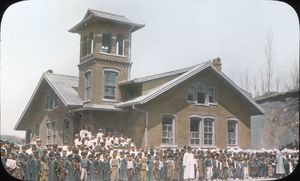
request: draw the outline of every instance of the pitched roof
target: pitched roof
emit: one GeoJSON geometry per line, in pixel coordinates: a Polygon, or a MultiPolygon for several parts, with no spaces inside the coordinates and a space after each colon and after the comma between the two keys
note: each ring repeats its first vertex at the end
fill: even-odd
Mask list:
{"type": "Polygon", "coordinates": [[[45,72],[42,76],[37,85],[31,97],[14,128],[16,130],[18,130],[22,129],[20,128],[22,120],[26,119],[26,115],[31,114],[27,111],[30,109],[31,104],[37,93],[42,83],[47,82],[49,86],[53,89],[57,96],[58,96],[65,106],[80,106],[83,104],[82,103],[75,88],[78,87],[78,77],[66,75],[54,74],[49,72],[45,72]]]}
{"type": "Polygon", "coordinates": [[[152,80],[161,78],[175,75],[180,74],[182,74],[190,70],[196,66],[191,66],[189,67],[188,67],[180,69],[167,72],[165,72],[158,74],[148,76],[137,78],[132,79],[125,81],[119,83],[119,85],[123,85],[133,83],[140,83],[152,80]]]}
{"type": "Polygon", "coordinates": [[[50,73],[44,73],[43,76],[44,79],[48,82],[51,87],[63,102],[65,105],[66,106],[78,106],[82,105],[82,102],[78,95],[76,88],[78,88],[78,77],[73,76],[56,74],[50,73]]]}
{"type": "Polygon", "coordinates": [[[251,98],[238,86],[228,77],[223,73],[221,71],[217,71],[216,69],[211,62],[212,61],[207,61],[202,63],[195,66],[188,71],[173,79],[153,89],[148,93],[144,95],[135,98],[131,100],[125,102],[121,102],[115,105],[118,107],[125,107],[134,105],[139,104],[144,104],[165,92],[198,73],[207,68],[210,67],[222,78],[233,87],[248,101],[258,110],[256,110],[257,114],[259,114],[264,113],[264,109],[260,108],[258,104],[251,98]]]}
{"type": "Polygon", "coordinates": [[[82,26],[84,26],[86,22],[93,19],[98,20],[107,20],[118,23],[129,25],[133,26],[132,32],[133,32],[144,27],[146,25],[137,23],[129,19],[124,16],[110,13],[92,9],[88,9],[82,21],[77,24],[72,28],[68,31],[75,33],[79,31],[82,26]]]}

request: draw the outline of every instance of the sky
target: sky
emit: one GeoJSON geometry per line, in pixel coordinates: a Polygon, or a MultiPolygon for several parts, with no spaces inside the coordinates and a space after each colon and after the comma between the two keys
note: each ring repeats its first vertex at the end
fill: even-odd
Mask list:
{"type": "Polygon", "coordinates": [[[35,88],[43,73],[52,68],[54,73],[78,76],[79,50],[79,35],[67,31],[80,21],[81,21],[88,8],[123,15],[132,20],[146,26],[132,34],[132,64],[131,77],[134,78],[192,66],[205,61],[220,57],[222,62],[222,71],[239,85],[245,73],[248,72],[251,79],[259,81],[259,75],[266,63],[265,49],[267,33],[272,31],[273,39],[274,73],[287,78],[294,62],[299,62],[299,29],[298,18],[293,8],[283,2],[255,0],[191,0],[187,1],[181,0],[154,0],[150,1],[142,0],[44,0],[33,0],[16,3],[8,8],[3,16],[1,28],[1,134],[10,134],[24,137],[25,132],[12,130],[25,108],[35,88]]]}

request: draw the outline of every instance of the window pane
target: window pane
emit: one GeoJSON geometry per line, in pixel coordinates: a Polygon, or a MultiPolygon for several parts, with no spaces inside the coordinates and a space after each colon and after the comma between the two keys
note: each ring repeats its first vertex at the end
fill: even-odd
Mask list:
{"type": "Polygon", "coordinates": [[[124,54],[123,50],[124,46],[124,42],[123,37],[122,35],[117,35],[116,47],[116,51],[118,55],[123,55],[124,54]]]}
{"type": "Polygon", "coordinates": [[[164,116],[162,119],[162,143],[165,144],[173,144],[173,137],[174,139],[173,130],[173,117],[169,116],[164,116]]]}
{"type": "Polygon", "coordinates": [[[209,101],[211,103],[215,103],[216,101],[216,90],[214,88],[210,88],[208,89],[209,101]]]}
{"type": "Polygon", "coordinates": [[[195,96],[196,88],[194,86],[190,86],[188,89],[188,98],[186,98],[190,101],[195,101],[195,96]]]}
{"type": "Polygon", "coordinates": [[[113,99],[115,99],[115,95],[117,84],[117,73],[112,71],[105,71],[104,74],[105,78],[103,79],[105,79],[104,98],[113,99]]]}
{"type": "Polygon", "coordinates": [[[236,143],[236,128],[237,122],[232,120],[229,120],[228,123],[228,144],[233,145],[237,144],[236,143]]]}
{"type": "Polygon", "coordinates": [[[190,131],[199,131],[199,124],[201,119],[199,118],[191,118],[190,121],[190,131]]]}
{"type": "Polygon", "coordinates": [[[204,121],[204,144],[207,145],[212,145],[213,141],[213,133],[214,135],[213,123],[214,119],[209,118],[205,118],[204,121]]]}
{"type": "Polygon", "coordinates": [[[101,50],[102,52],[111,53],[111,35],[108,33],[104,33],[102,36],[102,50],[101,50]]]}

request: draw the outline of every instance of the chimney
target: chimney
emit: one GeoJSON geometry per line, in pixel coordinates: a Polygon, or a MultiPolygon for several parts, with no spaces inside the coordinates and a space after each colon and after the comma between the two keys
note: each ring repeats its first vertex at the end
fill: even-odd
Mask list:
{"type": "Polygon", "coordinates": [[[222,67],[221,59],[218,57],[212,60],[212,62],[213,66],[219,71],[221,71],[222,67]]]}

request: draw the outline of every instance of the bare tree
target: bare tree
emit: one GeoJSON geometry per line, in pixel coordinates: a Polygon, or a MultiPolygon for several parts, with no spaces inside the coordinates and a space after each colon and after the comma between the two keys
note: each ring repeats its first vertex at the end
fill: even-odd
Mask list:
{"type": "Polygon", "coordinates": [[[299,89],[299,62],[295,59],[292,65],[291,69],[290,73],[291,72],[292,88],[293,89],[299,89]]]}
{"type": "Polygon", "coordinates": [[[260,82],[261,86],[260,84],[261,91],[261,95],[263,95],[266,91],[265,81],[265,77],[263,71],[263,69],[260,73],[260,82]]]}
{"type": "Polygon", "coordinates": [[[273,51],[273,33],[271,29],[270,28],[267,34],[267,38],[265,46],[265,52],[267,63],[265,72],[266,74],[266,85],[267,93],[270,94],[272,86],[273,74],[273,66],[274,62],[273,51]]]}
{"type": "Polygon", "coordinates": [[[252,87],[253,92],[252,93],[254,96],[255,97],[259,96],[258,83],[257,76],[256,75],[252,77],[251,87],[252,87]]]}

